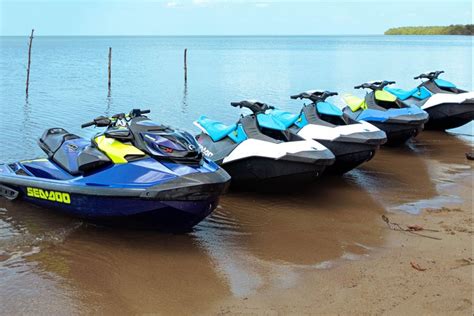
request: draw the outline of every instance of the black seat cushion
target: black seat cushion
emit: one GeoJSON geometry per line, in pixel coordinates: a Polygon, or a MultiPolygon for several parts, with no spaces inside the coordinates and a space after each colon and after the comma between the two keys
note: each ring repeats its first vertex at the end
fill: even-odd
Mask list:
{"type": "Polygon", "coordinates": [[[39,147],[44,150],[49,157],[52,157],[56,151],[60,148],[64,141],[79,138],[79,136],[70,133],[62,128],[52,128],[45,131],[39,141],[39,147]]]}

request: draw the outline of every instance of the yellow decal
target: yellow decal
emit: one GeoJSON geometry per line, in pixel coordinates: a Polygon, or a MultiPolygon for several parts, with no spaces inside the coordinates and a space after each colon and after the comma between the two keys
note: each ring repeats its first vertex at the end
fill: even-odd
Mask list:
{"type": "Polygon", "coordinates": [[[145,153],[133,146],[128,144],[125,144],[112,138],[108,138],[102,135],[95,138],[97,144],[99,149],[103,152],[116,164],[127,163],[126,156],[145,156],[145,153]]]}
{"type": "Polygon", "coordinates": [[[69,193],[65,193],[56,191],[49,191],[37,188],[27,187],[27,196],[36,198],[50,201],[55,202],[67,204],[71,204],[71,199],[69,193]]]}

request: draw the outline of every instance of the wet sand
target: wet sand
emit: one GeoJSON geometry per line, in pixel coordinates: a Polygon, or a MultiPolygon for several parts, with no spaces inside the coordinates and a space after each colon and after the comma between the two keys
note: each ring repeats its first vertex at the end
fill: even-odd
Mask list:
{"type": "Polygon", "coordinates": [[[279,194],[231,193],[224,197],[215,213],[188,235],[173,235],[98,227],[25,204],[0,202],[0,303],[4,314],[63,314],[67,313],[146,314],[352,314],[472,314],[472,308],[472,239],[472,211],[473,163],[463,155],[471,150],[472,139],[434,132],[424,132],[406,148],[383,148],[371,162],[341,178],[322,179],[301,193],[279,194]],[[389,229],[381,218],[382,214],[402,225],[417,224],[440,232],[422,232],[442,239],[435,240],[389,229]],[[426,271],[415,270],[409,262],[416,263],[426,271]]]}

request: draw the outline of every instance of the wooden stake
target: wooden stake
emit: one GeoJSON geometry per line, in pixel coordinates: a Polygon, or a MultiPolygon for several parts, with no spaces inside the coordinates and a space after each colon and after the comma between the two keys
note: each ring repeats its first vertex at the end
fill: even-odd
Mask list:
{"type": "Polygon", "coordinates": [[[32,42],[34,33],[34,29],[32,29],[31,34],[29,38],[28,53],[27,73],[26,84],[26,97],[28,97],[29,89],[29,82],[30,72],[31,60],[31,56],[32,42]]]}
{"type": "Polygon", "coordinates": [[[112,54],[112,49],[113,48],[109,47],[108,62],[108,92],[110,96],[111,84],[111,72],[112,54]]]}
{"type": "Polygon", "coordinates": [[[187,48],[185,48],[184,51],[184,79],[186,83],[187,81],[187,48]]]}

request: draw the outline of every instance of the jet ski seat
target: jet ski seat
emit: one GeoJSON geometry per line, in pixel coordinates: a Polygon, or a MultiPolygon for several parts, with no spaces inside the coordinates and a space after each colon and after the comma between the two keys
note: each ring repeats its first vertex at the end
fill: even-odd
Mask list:
{"type": "Polygon", "coordinates": [[[236,130],[237,126],[236,124],[226,125],[221,122],[207,118],[206,116],[202,116],[196,121],[206,132],[211,138],[215,142],[219,141],[235,130],[236,130]]]}
{"type": "Polygon", "coordinates": [[[441,79],[434,79],[435,83],[440,87],[445,88],[456,88],[456,85],[448,81],[441,79]]]}
{"type": "Polygon", "coordinates": [[[96,148],[92,146],[90,142],[74,134],[72,134],[61,128],[53,128],[45,131],[39,141],[39,145],[48,156],[51,159],[65,170],[72,175],[77,175],[111,164],[110,159],[104,154],[96,148]]]}
{"type": "Polygon", "coordinates": [[[284,123],[272,116],[273,115],[260,113],[261,114],[257,114],[257,120],[259,127],[274,130],[285,131],[287,128],[284,123]]]}
{"type": "Polygon", "coordinates": [[[48,157],[52,158],[56,152],[66,140],[78,139],[80,137],[74,134],[69,133],[69,132],[62,128],[52,128],[45,131],[41,137],[38,143],[40,147],[48,156],[48,157]]]}
{"type": "Polygon", "coordinates": [[[343,114],[342,110],[336,106],[330,103],[326,102],[320,102],[316,104],[316,107],[319,114],[334,116],[342,116],[343,114]]]}
{"type": "Polygon", "coordinates": [[[286,129],[293,125],[299,118],[300,116],[299,114],[295,114],[285,111],[276,109],[271,111],[268,113],[284,125],[286,129]]]}
{"type": "Polygon", "coordinates": [[[423,87],[419,88],[415,88],[411,90],[406,90],[399,88],[393,88],[385,87],[384,89],[394,95],[402,101],[407,99],[413,96],[421,100],[431,96],[431,94],[427,89],[423,87]]]}
{"type": "Polygon", "coordinates": [[[353,95],[349,94],[345,94],[343,97],[344,102],[346,103],[351,110],[352,112],[356,112],[361,109],[367,109],[367,104],[366,106],[365,100],[353,95]]]}

